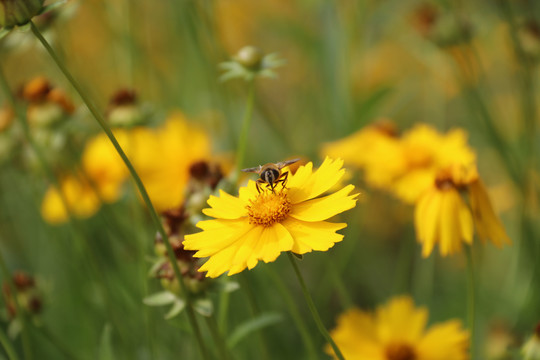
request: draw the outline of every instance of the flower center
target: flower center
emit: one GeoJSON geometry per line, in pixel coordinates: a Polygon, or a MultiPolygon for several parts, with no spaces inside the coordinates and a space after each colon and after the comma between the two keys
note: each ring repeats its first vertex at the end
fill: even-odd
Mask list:
{"type": "Polygon", "coordinates": [[[249,219],[249,223],[268,227],[285,219],[291,209],[291,204],[285,192],[275,193],[265,191],[259,194],[255,200],[250,200],[250,205],[247,206],[249,219]]]}
{"type": "Polygon", "coordinates": [[[416,355],[413,348],[410,345],[402,343],[394,343],[388,345],[385,350],[386,360],[413,360],[417,359],[416,355]]]}

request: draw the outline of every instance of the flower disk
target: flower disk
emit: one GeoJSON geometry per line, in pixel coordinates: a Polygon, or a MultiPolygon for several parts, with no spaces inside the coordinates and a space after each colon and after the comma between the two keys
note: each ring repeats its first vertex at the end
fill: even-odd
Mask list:
{"type": "Polygon", "coordinates": [[[273,192],[268,189],[258,192],[254,181],[249,181],[248,185],[240,189],[238,198],[221,191],[219,197],[211,196],[208,201],[210,207],[202,212],[216,219],[201,221],[196,225],[204,231],[185,236],[184,245],[185,250],[197,250],[196,257],[209,257],[208,261],[201,267],[200,271],[207,271],[207,276],[216,277],[226,272],[230,275],[255,267],[259,260],[272,263],[282,251],[292,251],[298,254],[302,254],[313,251],[326,251],[343,238],[337,231],[345,227],[346,223],[333,223],[326,220],[355,206],[357,194],[349,195],[354,190],[354,185],[349,185],[334,193],[320,197],[324,193],[333,188],[344,175],[343,160],[326,159],[317,171],[312,170],[312,162],[300,167],[294,175],[289,174],[287,183],[278,185],[273,192]]]}
{"type": "Polygon", "coordinates": [[[247,206],[250,224],[261,225],[267,227],[272,225],[286,218],[291,209],[291,205],[286,193],[282,191],[278,194],[270,192],[271,193],[264,193],[258,196],[255,201],[250,200],[250,205],[247,206]]]}

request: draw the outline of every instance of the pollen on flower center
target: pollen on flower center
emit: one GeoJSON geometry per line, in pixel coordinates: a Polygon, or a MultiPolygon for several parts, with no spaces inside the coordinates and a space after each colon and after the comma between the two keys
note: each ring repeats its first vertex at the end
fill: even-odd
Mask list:
{"type": "Polygon", "coordinates": [[[249,219],[249,223],[268,227],[285,219],[291,209],[291,204],[285,192],[274,193],[270,192],[263,192],[254,200],[250,200],[250,205],[247,206],[249,219]]]}
{"type": "Polygon", "coordinates": [[[417,359],[416,355],[413,348],[410,345],[402,343],[394,343],[387,346],[385,350],[386,360],[413,360],[417,359]]]}

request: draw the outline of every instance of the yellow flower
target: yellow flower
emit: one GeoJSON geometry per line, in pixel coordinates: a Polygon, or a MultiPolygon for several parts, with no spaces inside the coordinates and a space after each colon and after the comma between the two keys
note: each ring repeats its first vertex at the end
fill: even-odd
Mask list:
{"type": "Polygon", "coordinates": [[[48,189],[42,202],[41,211],[43,218],[48,222],[52,224],[59,224],[65,222],[68,218],[69,214],[82,218],[87,218],[93,215],[99,208],[101,203],[99,198],[96,193],[96,189],[91,186],[88,182],[84,180],[79,176],[67,176],[60,183],[61,194],[56,187],[52,186],[48,189]],[[69,212],[65,209],[67,204],[69,212]],[[61,192],[64,198],[62,200],[61,192]]]}
{"type": "Polygon", "coordinates": [[[211,150],[210,137],[201,129],[188,123],[185,118],[179,111],[171,115],[163,126],[155,130],[143,128],[134,129],[130,135],[128,146],[128,155],[142,180],[156,210],[161,212],[181,205],[184,200],[184,192],[189,179],[189,169],[192,164],[199,161],[210,159],[211,150]]]}
{"type": "Polygon", "coordinates": [[[467,144],[467,133],[461,129],[454,129],[443,135],[439,133],[431,126],[424,124],[418,124],[402,136],[401,143],[401,154],[405,166],[402,174],[394,183],[392,191],[402,200],[408,203],[415,203],[423,192],[431,186],[438,172],[451,166],[461,166],[468,167],[476,162],[476,156],[474,152],[467,144]]]}
{"type": "Polygon", "coordinates": [[[202,267],[199,271],[208,271],[207,276],[216,277],[228,271],[228,275],[239,273],[246,268],[251,269],[261,260],[268,263],[274,261],[282,251],[291,251],[300,255],[314,250],[325,251],[344,238],[337,231],[346,227],[346,223],[333,223],[326,220],[355,206],[357,194],[349,195],[354,189],[354,185],[349,185],[330,195],[319,197],[335,185],[344,176],[343,161],[326,159],[317,171],[312,171],[312,162],[300,167],[294,175],[290,174],[286,186],[278,185],[273,193],[265,188],[259,193],[256,188],[255,182],[250,180],[247,186],[240,189],[238,198],[221,191],[219,197],[211,196],[207,202],[211,207],[202,212],[216,219],[201,221],[196,225],[204,231],[185,236],[184,247],[188,250],[197,250],[196,257],[210,257],[202,267]]]}
{"type": "Polygon", "coordinates": [[[444,256],[462,251],[462,241],[472,245],[474,228],[482,241],[491,240],[496,246],[501,247],[503,243],[511,244],[511,241],[507,235],[500,220],[495,214],[484,185],[479,177],[475,166],[464,167],[460,166],[454,166],[440,171],[430,189],[426,190],[417,202],[415,210],[415,224],[418,239],[423,245],[422,255],[426,257],[430,255],[436,243],[439,243],[440,255],[444,256]],[[469,204],[463,198],[468,198],[469,204]]]}
{"type": "Polygon", "coordinates": [[[342,158],[346,163],[358,168],[364,169],[366,182],[372,186],[378,188],[389,188],[397,176],[403,172],[404,168],[404,164],[401,156],[399,139],[395,135],[394,125],[390,122],[386,120],[381,120],[358,131],[347,137],[324,145],[321,152],[325,156],[336,158],[342,158]]]}
{"type": "MultiPolygon", "coordinates": [[[[469,344],[469,333],[463,329],[459,320],[451,320],[434,325],[426,329],[428,317],[428,311],[425,307],[415,308],[413,301],[408,295],[392,298],[387,304],[378,307],[374,314],[355,309],[348,310],[338,318],[337,327],[331,331],[331,335],[347,360],[463,360],[468,359],[467,351],[469,344]]],[[[331,349],[328,345],[326,350],[329,354],[333,354],[331,349]]]]}
{"type": "Polygon", "coordinates": [[[374,187],[384,189],[393,193],[404,202],[415,203],[423,192],[430,188],[437,173],[441,170],[453,165],[469,166],[475,163],[476,156],[474,152],[467,144],[465,131],[458,129],[454,129],[445,134],[441,134],[432,127],[425,124],[419,124],[403,134],[401,138],[395,136],[394,131],[388,127],[387,121],[381,124],[377,123],[369,126],[344,139],[325,145],[322,152],[326,155],[343,158],[345,162],[364,170],[366,182],[374,187]]]}
{"type": "Polygon", "coordinates": [[[436,243],[438,243],[441,256],[445,256],[461,251],[462,247],[462,241],[472,245],[474,231],[472,215],[467,205],[462,198],[458,190],[450,178],[440,178],[435,181],[434,186],[425,192],[418,202],[415,209],[415,225],[417,232],[417,240],[423,244],[422,256],[426,257],[430,255],[436,243]]]}

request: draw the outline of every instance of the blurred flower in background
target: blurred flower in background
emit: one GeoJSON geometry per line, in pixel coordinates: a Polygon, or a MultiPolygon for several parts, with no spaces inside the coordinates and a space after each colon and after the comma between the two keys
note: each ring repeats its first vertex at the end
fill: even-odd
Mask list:
{"type": "MultiPolygon", "coordinates": [[[[463,329],[460,320],[450,320],[427,327],[429,311],[424,307],[415,307],[413,300],[407,296],[399,296],[391,299],[385,304],[378,307],[374,313],[370,313],[354,308],[347,311],[339,316],[336,328],[331,331],[331,336],[338,345],[347,359],[356,360],[428,360],[434,359],[445,360],[463,360],[468,359],[469,335],[467,330],[463,329]]],[[[332,349],[328,345],[326,349],[327,353],[332,354],[332,349]]]]}

